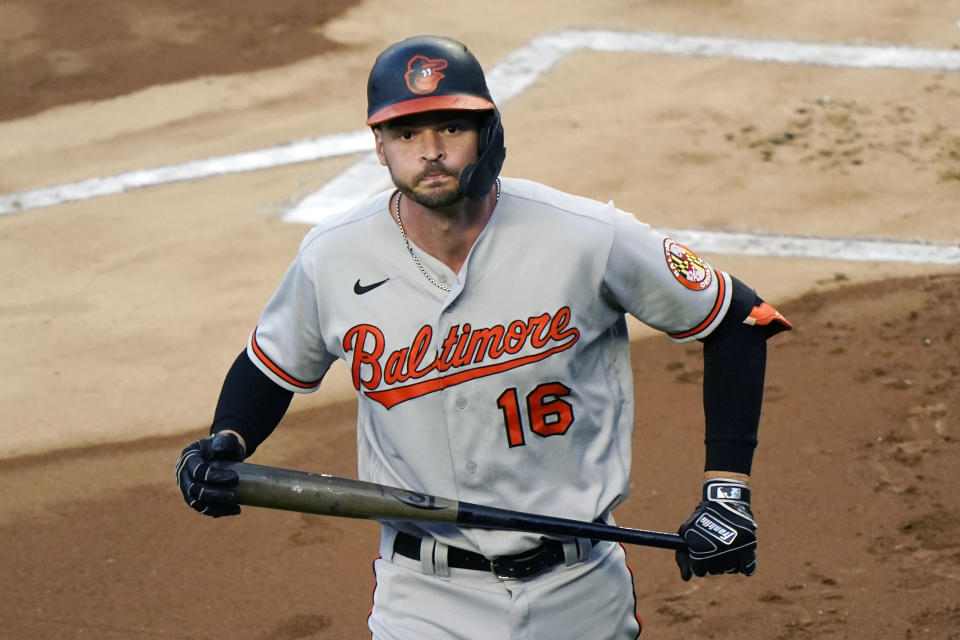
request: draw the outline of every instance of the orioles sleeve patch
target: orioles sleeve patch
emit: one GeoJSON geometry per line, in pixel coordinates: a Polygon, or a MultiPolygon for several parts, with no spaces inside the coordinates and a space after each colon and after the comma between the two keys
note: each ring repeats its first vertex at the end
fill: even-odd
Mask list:
{"type": "Polygon", "coordinates": [[[689,249],[669,238],[665,238],[663,242],[664,253],[667,265],[674,277],[687,288],[694,291],[703,291],[710,287],[713,279],[713,269],[703,260],[689,249]]]}

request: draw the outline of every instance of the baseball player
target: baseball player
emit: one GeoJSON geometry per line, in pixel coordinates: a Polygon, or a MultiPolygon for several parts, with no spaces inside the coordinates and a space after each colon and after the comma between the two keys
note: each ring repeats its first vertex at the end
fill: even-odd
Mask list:
{"type": "MultiPolygon", "coordinates": [[[[720,573],[754,574],[756,538],[748,481],[760,416],[767,338],[791,324],[746,285],[614,206],[564,193],[534,182],[498,176],[505,156],[503,128],[479,63],[463,44],[447,38],[424,36],[397,42],[377,57],[368,81],[368,118],[380,162],[389,169],[395,187],[311,229],[225,380],[209,436],[187,446],[175,470],[185,501],[196,510],[213,517],[238,514],[234,473],[210,468],[210,459],[247,459],[279,423],[294,393],[314,392],[337,357],[346,361],[358,399],[358,470],[360,479],[470,502],[612,525],[611,511],[628,496],[634,411],[626,312],[679,342],[703,342],[706,461],[702,499],[679,530],[689,547],[675,555],[682,579],[720,573]]],[[[425,523],[383,522],[369,627],[375,640],[438,638],[528,639],[555,638],[628,639],[640,634],[632,580],[622,547],[614,543],[425,523]]]]}

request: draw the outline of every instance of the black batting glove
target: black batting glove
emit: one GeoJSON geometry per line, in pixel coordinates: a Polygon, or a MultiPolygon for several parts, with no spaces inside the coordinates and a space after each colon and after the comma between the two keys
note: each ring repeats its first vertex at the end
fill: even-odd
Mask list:
{"type": "Polygon", "coordinates": [[[233,471],[213,468],[210,462],[214,460],[242,461],[245,457],[244,448],[235,434],[221,432],[194,442],[184,449],[175,468],[176,478],[185,502],[191,507],[201,513],[215,518],[219,517],[239,514],[241,510],[238,504],[238,497],[232,489],[238,483],[238,475],[233,471]]]}
{"type": "Polygon", "coordinates": [[[703,499],[690,517],[677,531],[687,544],[687,548],[676,552],[676,560],[683,580],[688,581],[694,575],[701,577],[708,574],[741,573],[750,576],[756,572],[756,526],[750,506],[750,489],[745,482],[718,478],[709,480],[703,485],[703,499]]]}

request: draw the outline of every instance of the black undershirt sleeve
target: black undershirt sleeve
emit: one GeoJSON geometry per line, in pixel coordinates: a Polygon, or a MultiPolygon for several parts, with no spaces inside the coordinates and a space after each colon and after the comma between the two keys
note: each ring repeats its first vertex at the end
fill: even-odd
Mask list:
{"type": "Polygon", "coordinates": [[[212,425],[210,430],[211,434],[224,430],[231,430],[240,434],[245,441],[247,458],[254,453],[256,449],[274,430],[284,415],[291,401],[293,393],[275,383],[256,367],[243,350],[236,359],[226,375],[216,408],[212,425]]]}
{"type": "Polygon", "coordinates": [[[714,332],[703,340],[704,375],[703,386],[703,400],[705,419],[705,470],[718,470],[750,474],[754,450],[756,446],[762,403],[766,361],[766,339],[784,327],[766,327],[747,324],[743,322],[762,301],[753,290],[737,279],[733,278],[733,291],[731,305],[724,319],[714,332]]]}

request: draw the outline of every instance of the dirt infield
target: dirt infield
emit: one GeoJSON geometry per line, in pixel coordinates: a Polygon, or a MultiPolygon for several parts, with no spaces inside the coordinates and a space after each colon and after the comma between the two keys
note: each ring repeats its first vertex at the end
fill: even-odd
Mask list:
{"type": "MultiPolygon", "coordinates": [[[[206,429],[222,378],[307,229],[279,220],[289,206],[350,166],[355,156],[181,183],[0,217],[0,360],[5,364],[0,392],[0,519],[4,596],[0,601],[0,638],[365,638],[378,527],[371,523],[248,509],[240,518],[207,520],[182,505],[171,471],[182,447],[206,429]]],[[[797,329],[771,340],[764,412],[754,470],[755,511],[761,528],[757,576],[681,581],[668,551],[628,548],[645,639],[960,638],[960,334],[960,269],[954,266],[737,256],[717,252],[706,257],[753,285],[792,320],[797,329]]],[[[0,103],[0,194],[248,150],[362,127],[366,72],[376,51],[402,36],[439,31],[465,40],[488,67],[538,35],[564,27],[640,29],[749,38],[896,44],[947,50],[960,48],[959,13],[947,2],[850,4],[803,2],[785,20],[780,3],[738,1],[549,3],[453,3],[430,0],[399,14],[391,3],[221,2],[69,3],[37,0],[0,5],[0,68],[7,82],[0,103]]],[[[960,200],[960,132],[955,119],[960,73],[822,68],[663,55],[586,52],[565,59],[503,108],[508,150],[506,172],[616,203],[656,226],[959,243],[955,204],[960,200]]],[[[637,330],[634,348],[637,416],[631,496],[615,515],[624,526],[674,530],[698,498],[702,452],[699,351],[637,330]]],[[[320,393],[301,398],[252,461],[355,477],[354,407],[340,369],[320,393]]]]}

